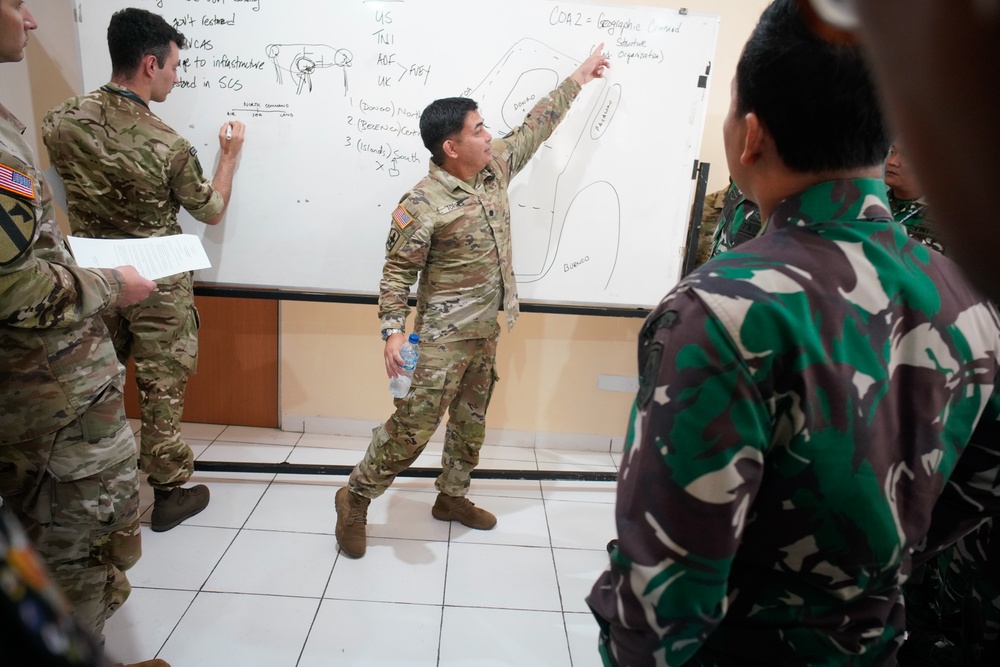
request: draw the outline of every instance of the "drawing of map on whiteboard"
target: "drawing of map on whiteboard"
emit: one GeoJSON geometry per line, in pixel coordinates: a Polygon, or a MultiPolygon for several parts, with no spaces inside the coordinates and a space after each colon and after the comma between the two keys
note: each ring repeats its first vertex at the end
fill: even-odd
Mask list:
{"type": "MultiPolygon", "coordinates": [[[[597,290],[605,289],[614,271],[618,255],[621,225],[620,200],[615,186],[599,176],[601,167],[593,158],[621,100],[621,87],[602,79],[588,84],[577,98],[570,113],[522,171],[513,179],[510,189],[515,274],[519,283],[571,280],[578,286],[582,283],[597,290]]],[[[566,56],[535,40],[523,39],[514,45],[469,96],[479,103],[481,113],[494,136],[503,136],[519,125],[533,105],[579,66],[580,61],[566,56]]]]}

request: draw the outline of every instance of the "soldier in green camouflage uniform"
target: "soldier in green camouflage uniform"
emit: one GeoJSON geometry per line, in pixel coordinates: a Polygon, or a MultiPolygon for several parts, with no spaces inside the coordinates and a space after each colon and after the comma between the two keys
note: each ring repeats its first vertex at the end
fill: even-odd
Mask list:
{"type": "Polygon", "coordinates": [[[618,544],[588,600],[601,627],[601,650],[605,665],[893,665],[904,634],[903,584],[918,561],[970,530],[987,514],[999,513],[1000,328],[995,310],[973,290],[951,261],[909,238],[890,213],[880,169],[888,142],[867,68],[857,48],[822,43],[804,23],[793,0],[777,0],[765,10],[740,59],[723,132],[732,177],[759,205],[767,225],[763,234],[694,271],[653,310],[639,336],[640,387],[631,417],[616,501],[618,544]]]}
{"type": "Polygon", "coordinates": [[[730,184],[725,196],[721,215],[713,237],[709,257],[711,258],[759,235],[762,230],[761,219],[759,209],[755,203],[747,199],[736,184],[730,180],[730,184]]]}
{"type": "MultiPolygon", "coordinates": [[[[0,104],[0,496],[21,522],[79,619],[99,637],[106,618],[122,604],[131,590],[124,573],[140,556],[136,444],[124,414],[122,387],[124,374],[99,313],[115,305],[129,305],[142,299],[156,286],[129,267],[94,270],[77,266],[55,222],[50,191],[22,134],[26,128],[0,104]]],[[[0,62],[21,61],[28,32],[37,26],[23,2],[0,0],[0,62]]]]}
{"type": "Polygon", "coordinates": [[[422,141],[432,154],[428,175],[409,191],[392,214],[379,302],[387,376],[394,377],[402,370],[400,352],[408,309],[409,288],[419,278],[414,328],[421,338],[420,355],[409,396],[395,400],[396,411],[385,424],[376,428],[365,456],[352,472],[348,486],[337,493],[337,536],[342,552],[352,557],[363,556],[366,546],[365,525],[368,502],[384,493],[398,473],[408,468],[423,450],[446,412],[449,416],[442,459],[443,470],[436,483],[439,494],[431,515],[441,520],[456,520],[474,529],[492,529],[497,518],[467,501],[470,474],[477,464],[485,433],[485,416],[496,380],[495,355],[499,334],[498,311],[503,308],[509,330],[518,317],[517,287],[513,273],[508,185],[559,124],[583,85],[602,75],[609,62],[600,53],[603,43],[575,72],[533,107],[521,126],[502,139],[492,140],[474,101],[462,97],[435,101],[423,111],[420,123],[422,141]]]}
{"type": "MultiPolygon", "coordinates": [[[[173,86],[184,37],[156,14],[129,8],[113,15],[108,33],[113,67],[112,81],[94,92],[73,98],[49,111],[43,122],[44,140],[52,161],[65,183],[71,228],[81,237],[123,239],[167,236],[182,233],[176,217],[181,205],[196,219],[212,226],[220,221],[231,193],[233,173],[245,132],[241,122],[226,123],[220,131],[221,159],[212,183],[205,178],[194,147],[150,111],[149,100],[162,102],[173,86]]],[[[105,319],[122,364],[134,358],[141,411],[140,466],[155,491],[152,530],[167,530],[203,509],[209,501],[209,490],[203,485],[182,489],[193,473],[193,454],[179,431],[187,378],[196,371],[198,319],[194,304],[191,272],[158,279],[156,292],[144,303],[109,314],[105,319]]]]}
{"type": "Polygon", "coordinates": [[[889,151],[885,164],[885,180],[889,189],[888,197],[894,219],[905,226],[909,234],[914,238],[940,252],[944,252],[944,245],[928,212],[927,204],[914,174],[905,159],[900,140],[898,138],[889,151]]]}

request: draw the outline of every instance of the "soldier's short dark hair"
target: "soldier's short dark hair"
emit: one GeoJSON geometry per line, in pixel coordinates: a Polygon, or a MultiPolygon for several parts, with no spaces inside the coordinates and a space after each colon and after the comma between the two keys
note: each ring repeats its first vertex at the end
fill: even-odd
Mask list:
{"type": "Polygon", "coordinates": [[[127,8],[114,13],[108,26],[107,37],[112,64],[112,76],[126,76],[134,73],[146,55],[155,55],[158,66],[162,68],[171,51],[171,43],[176,43],[178,48],[185,49],[186,43],[184,35],[157,14],[137,8],[127,8]]]}
{"type": "Polygon", "coordinates": [[[884,161],[890,140],[872,75],[860,49],[854,45],[830,43],[821,39],[805,22],[793,0],[776,0],[766,8],[746,45],[737,65],[736,78],[737,111],[741,115],[754,111],[774,139],[778,154],[786,166],[795,172],[808,173],[869,167],[884,161]]]}
{"type": "Polygon", "coordinates": [[[472,99],[461,97],[453,97],[435,100],[425,108],[420,117],[419,126],[422,140],[426,148],[431,152],[433,161],[440,166],[444,161],[443,143],[452,136],[461,132],[464,127],[468,113],[478,109],[478,104],[472,99]]]}

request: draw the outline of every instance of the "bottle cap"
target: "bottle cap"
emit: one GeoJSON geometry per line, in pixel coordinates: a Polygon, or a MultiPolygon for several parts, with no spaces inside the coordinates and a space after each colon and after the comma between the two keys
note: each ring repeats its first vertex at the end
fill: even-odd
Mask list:
{"type": "Polygon", "coordinates": [[[420,340],[419,335],[415,333],[411,333],[408,338],[408,342],[412,344],[417,344],[420,340]]]}

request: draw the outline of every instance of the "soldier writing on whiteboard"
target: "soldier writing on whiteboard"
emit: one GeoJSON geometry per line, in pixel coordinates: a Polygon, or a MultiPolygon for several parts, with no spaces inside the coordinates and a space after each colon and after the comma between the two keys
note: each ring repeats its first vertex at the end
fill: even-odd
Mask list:
{"type": "MultiPolygon", "coordinates": [[[[43,123],[44,140],[52,161],[65,183],[71,228],[78,236],[104,238],[157,237],[182,233],[176,217],[181,205],[196,219],[213,226],[221,221],[232,191],[233,178],[246,130],[240,122],[228,122],[219,130],[220,160],[211,182],[203,174],[195,149],[149,109],[150,101],[163,102],[178,79],[179,49],[185,46],[185,37],[155,13],[131,8],[113,14],[107,33],[113,71],[111,81],[95,92],[72,98],[48,112],[43,123]]],[[[196,367],[198,321],[193,299],[191,272],[157,280],[157,289],[143,305],[121,308],[105,317],[121,362],[134,358],[141,410],[140,465],[155,493],[151,530],[167,531],[208,505],[210,491],[203,485],[183,488],[193,472],[193,454],[180,432],[185,386],[196,367]]]]}
{"type": "MultiPolygon", "coordinates": [[[[156,286],[130,266],[113,269],[85,269],[76,264],[55,221],[50,190],[23,135],[26,128],[0,104],[0,495],[4,507],[16,515],[82,626],[100,638],[106,619],[128,598],[130,587],[125,573],[140,557],[139,502],[134,438],[125,417],[122,393],[124,374],[99,314],[114,306],[128,306],[145,298],[156,286]]],[[[29,32],[37,27],[34,17],[21,0],[0,0],[0,64],[22,61],[29,32]]],[[[31,656],[16,655],[1,638],[3,661],[25,659],[21,664],[43,664],[46,657],[75,647],[49,627],[47,645],[39,640],[31,656]]],[[[9,617],[0,612],[5,629],[29,646],[32,631],[43,627],[39,605],[25,605],[21,614],[9,617]]],[[[1,567],[4,591],[18,603],[31,593],[18,585],[10,567],[1,567]]],[[[13,542],[22,538],[0,535],[0,561],[13,542]]],[[[12,559],[14,567],[27,563],[24,549],[12,559]]],[[[36,571],[30,582],[38,584],[42,577],[36,571]]]]}
{"type": "Polygon", "coordinates": [[[562,120],[584,84],[603,76],[609,62],[601,53],[602,43],[569,77],[531,109],[522,125],[505,137],[493,141],[475,102],[466,98],[445,98],[431,103],[420,116],[420,136],[432,156],[428,175],[403,197],[391,217],[379,302],[386,374],[391,378],[400,373],[409,288],[419,278],[414,328],[421,337],[421,352],[409,396],[395,400],[396,412],[376,430],[363,460],[354,468],[347,486],[336,493],[337,538],[343,553],[356,558],[365,555],[367,509],[371,500],[384,493],[398,473],[408,468],[421,453],[447,411],[449,415],[433,517],[445,521],[457,521],[470,528],[486,530],[496,525],[496,517],[467,500],[471,471],[476,467],[485,434],[485,415],[496,382],[495,355],[499,336],[498,311],[503,308],[509,330],[518,316],[517,288],[513,274],[508,185],[562,120]]]}

